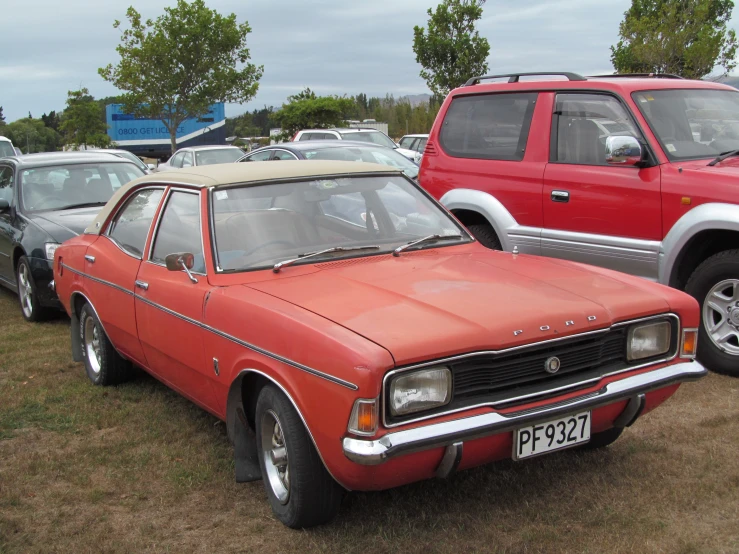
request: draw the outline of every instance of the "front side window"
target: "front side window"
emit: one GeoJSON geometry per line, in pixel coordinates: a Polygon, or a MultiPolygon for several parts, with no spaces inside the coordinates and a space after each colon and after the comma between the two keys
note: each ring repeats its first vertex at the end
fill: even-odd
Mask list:
{"type": "Polygon", "coordinates": [[[630,136],[641,139],[641,135],[631,119],[625,107],[614,97],[601,94],[578,94],[562,93],[557,95],[556,105],[553,123],[553,133],[556,133],[556,152],[552,152],[552,161],[569,164],[588,165],[606,165],[606,139],[610,136],[630,136]]]}
{"type": "Polygon", "coordinates": [[[265,150],[261,150],[252,154],[243,160],[241,161],[248,162],[261,161],[265,161],[269,160],[272,155],[273,151],[274,150],[269,149],[265,150]]]}
{"type": "Polygon", "coordinates": [[[197,166],[219,164],[235,162],[243,156],[244,152],[238,148],[221,148],[223,149],[204,150],[196,151],[197,166]]]}
{"type": "Polygon", "coordinates": [[[403,148],[410,149],[411,149],[413,141],[414,141],[413,137],[403,137],[400,141],[399,145],[403,148]]]}
{"type": "Polygon", "coordinates": [[[0,166],[0,200],[4,200],[11,204],[12,204],[13,194],[13,172],[11,168],[6,166],[0,166]]]}
{"type": "Polygon", "coordinates": [[[113,240],[123,249],[134,257],[141,258],[151,224],[162,195],[162,189],[145,189],[134,194],[128,199],[111,224],[107,234],[113,240]]]}
{"type": "MultiPolygon", "coordinates": [[[[440,235],[450,239],[423,243],[417,248],[429,248],[467,242],[470,237],[450,217],[409,181],[400,175],[388,176],[379,175],[335,178],[216,189],[212,192],[213,218],[211,226],[214,230],[217,260],[223,271],[243,271],[268,268],[280,261],[331,248],[373,246],[369,251],[339,253],[344,256],[355,256],[390,252],[399,246],[430,235],[440,235]]],[[[311,257],[306,262],[318,261],[321,257],[311,257]]]]}
{"type": "Polygon", "coordinates": [[[523,159],[537,93],[506,93],[455,97],[445,116],[440,132],[440,145],[452,157],[519,161],[523,159]]]}
{"type": "Polygon", "coordinates": [[[287,160],[291,161],[297,159],[295,155],[287,151],[281,150],[277,150],[276,152],[275,150],[275,155],[273,156],[273,160],[287,160]]]}
{"type": "Polygon", "coordinates": [[[185,153],[186,152],[178,152],[170,159],[169,164],[172,167],[176,168],[180,168],[182,167],[182,163],[185,153]]]}
{"type": "Polygon", "coordinates": [[[58,166],[49,166],[22,170],[20,174],[20,190],[23,209],[27,211],[61,210],[105,204],[119,187],[145,174],[135,164],[127,163],[92,163],[58,166]]]}
{"type": "Polygon", "coordinates": [[[199,194],[177,191],[173,191],[170,195],[162,213],[154,242],[151,261],[160,264],[165,264],[166,255],[177,253],[193,253],[195,262],[192,271],[205,274],[205,266],[202,248],[200,219],[199,194]]]}
{"type": "Polygon", "coordinates": [[[185,152],[182,159],[182,163],[181,167],[184,168],[193,166],[193,157],[192,152],[185,152]]]}
{"type": "Polygon", "coordinates": [[[641,91],[633,93],[632,97],[670,160],[713,158],[723,153],[739,149],[739,92],[723,90],[697,89],[671,89],[669,90],[641,91]]]}

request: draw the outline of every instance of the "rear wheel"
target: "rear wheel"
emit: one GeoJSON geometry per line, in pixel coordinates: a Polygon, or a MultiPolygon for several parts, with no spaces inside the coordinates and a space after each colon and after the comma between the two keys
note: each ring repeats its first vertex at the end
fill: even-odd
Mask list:
{"type": "Polygon", "coordinates": [[[116,385],[129,379],[133,371],[131,363],[120,356],[108,339],[97,316],[89,304],[85,304],[81,309],[79,317],[83,358],[88,377],[93,384],[101,386],[116,385]]]}
{"type": "Polygon", "coordinates": [[[273,512],[282,523],[291,528],[306,528],[326,523],[332,520],[339,510],[343,491],[326,470],[301,419],[288,399],[273,386],[266,386],[261,391],[257,401],[255,419],[256,437],[263,480],[273,512]]]}
{"type": "Polygon", "coordinates": [[[18,287],[18,296],[21,307],[23,317],[30,322],[39,322],[49,317],[49,310],[40,305],[36,291],[36,287],[32,276],[29,262],[26,256],[22,256],[19,261],[16,271],[16,279],[18,287]]]}
{"type": "Polygon", "coordinates": [[[701,322],[698,345],[698,358],[709,370],[734,376],[739,376],[739,250],[728,250],[711,256],[698,266],[689,279],[685,290],[701,304],[701,322]]]}
{"type": "Polygon", "coordinates": [[[468,225],[467,228],[474,237],[484,246],[490,249],[497,250],[503,250],[500,241],[492,227],[488,224],[482,223],[484,224],[476,224],[468,225]]]}

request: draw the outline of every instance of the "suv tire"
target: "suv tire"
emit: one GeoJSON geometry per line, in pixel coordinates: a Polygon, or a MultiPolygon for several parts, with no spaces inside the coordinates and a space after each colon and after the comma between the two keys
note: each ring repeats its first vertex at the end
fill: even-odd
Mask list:
{"type": "Polygon", "coordinates": [[[685,291],[696,299],[701,307],[701,321],[698,345],[698,358],[707,368],[718,373],[739,377],[739,250],[727,250],[709,257],[696,268],[686,284],[685,291]],[[729,335],[729,339],[719,346],[719,342],[710,336],[706,326],[713,324],[717,334],[729,335]]]}
{"type": "Polygon", "coordinates": [[[492,227],[488,224],[482,223],[484,224],[473,224],[466,227],[472,235],[485,247],[494,250],[503,250],[500,241],[492,227]]]}

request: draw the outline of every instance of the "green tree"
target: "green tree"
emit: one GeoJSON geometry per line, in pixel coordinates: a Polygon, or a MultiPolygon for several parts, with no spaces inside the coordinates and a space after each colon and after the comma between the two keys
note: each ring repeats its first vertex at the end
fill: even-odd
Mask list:
{"type": "Polygon", "coordinates": [[[632,0],[632,5],[625,13],[619,28],[620,39],[617,45],[611,47],[611,62],[618,73],[668,73],[694,79],[699,79],[711,74],[715,67],[722,67],[724,76],[736,66],[737,37],[734,30],[727,28],[734,5],[733,0],[632,0]]]}
{"type": "Polygon", "coordinates": [[[101,108],[85,87],[79,90],[68,92],[67,106],[63,112],[59,129],[63,133],[66,144],[77,146],[85,146],[105,147],[110,145],[111,141],[107,133],[107,126],[100,116],[101,108]]]}
{"type": "Polygon", "coordinates": [[[413,51],[416,55],[416,60],[423,68],[420,73],[434,94],[444,96],[452,89],[464,84],[469,78],[485,74],[488,69],[487,59],[490,48],[488,41],[475,30],[475,24],[481,17],[485,0],[443,0],[434,11],[428,9],[428,30],[418,26],[414,27],[413,51]]]}
{"type": "Polygon", "coordinates": [[[354,100],[346,97],[330,96],[318,96],[308,88],[287,98],[287,103],[283,104],[281,109],[274,113],[273,118],[281,127],[283,131],[283,138],[290,138],[299,130],[307,128],[325,128],[343,126],[345,120],[355,107],[354,100]]]}
{"type": "Polygon", "coordinates": [[[42,114],[41,119],[43,121],[44,125],[58,132],[61,121],[60,115],[53,110],[47,115],[46,113],[42,114]]]}
{"type": "Polygon", "coordinates": [[[16,147],[20,148],[25,153],[55,151],[59,149],[62,143],[61,136],[57,132],[50,128],[45,126],[41,119],[23,118],[0,127],[0,134],[10,139],[16,147]]]}
{"type": "MultiPolygon", "coordinates": [[[[170,133],[172,151],[176,150],[176,129],[185,119],[200,117],[206,114],[210,105],[216,102],[246,103],[256,94],[263,69],[249,62],[250,52],[246,45],[246,39],[251,30],[247,22],[238,25],[235,13],[225,17],[207,7],[203,0],[186,1],[178,0],[176,6],[164,8],[164,14],[155,20],[142,21],[140,14],[131,6],[126,13],[131,28],[124,30],[117,51],[121,58],[118,64],[99,69],[100,75],[125,93],[121,97],[124,111],[135,115],[160,119],[170,133]]],[[[120,21],[115,21],[114,28],[120,28],[120,21]]]]}

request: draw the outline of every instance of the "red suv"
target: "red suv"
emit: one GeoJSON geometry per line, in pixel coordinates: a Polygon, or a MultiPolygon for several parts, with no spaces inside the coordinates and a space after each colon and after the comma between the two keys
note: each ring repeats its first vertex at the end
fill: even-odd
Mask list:
{"type": "Polygon", "coordinates": [[[682,79],[671,75],[618,75],[586,77],[571,73],[481,76],[452,91],[444,102],[430,135],[421,166],[420,183],[452,212],[487,247],[578,261],[626,272],[684,290],[696,298],[702,306],[699,357],[710,369],[739,376],[739,123],[739,90],[717,83],[682,79]]]}

